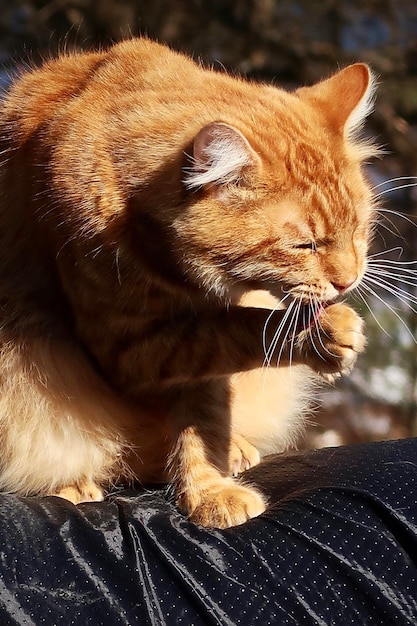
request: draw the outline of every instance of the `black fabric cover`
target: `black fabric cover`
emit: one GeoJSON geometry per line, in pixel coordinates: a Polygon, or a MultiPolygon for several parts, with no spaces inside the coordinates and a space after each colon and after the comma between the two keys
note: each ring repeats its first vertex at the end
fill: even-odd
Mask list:
{"type": "Polygon", "coordinates": [[[178,513],[167,490],[125,492],[100,503],[75,506],[58,498],[33,499],[4,495],[0,500],[0,624],[51,625],[59,624],[96,625],[239,625],[247,626],[320,624],[344,626],[417,624],[417,439],[306,452],[286,457],[271,457],[264,465],[247,472],[247,479],[260,485],[270,497],[271,505],[266,514],[241,526],[223,531],[198,528],[178,513]]]}

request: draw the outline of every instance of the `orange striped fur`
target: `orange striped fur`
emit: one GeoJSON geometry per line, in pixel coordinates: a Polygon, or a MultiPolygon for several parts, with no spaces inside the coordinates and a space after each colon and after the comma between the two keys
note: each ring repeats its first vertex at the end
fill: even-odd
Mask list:
{"type": "Polygon", "coordinates": [[[142,39],[123,42],[104,52],[63,56],[21,76],[6,97],[0,115],[1,168],[0,289],[1,314],[0,385],[1,489],[22,494],[59,494],[74,501],[100,497],[100,487],[127,475],[145,482],[173,480],[181,507],[195,522],[223,527],[240,523],[262,512],[267,503],[252,487],[241,484],[232,476],[258,462],[262,455],[289,447],[298,435],[317,374],[330,378],[349,370],[365,344],[361,320],[347,305],[330,303],[359,283],[364,271],[373,215],[371,192],[361,165],[374,151],[355,136],[370,107],[373,81],[366,65],[352,65],[315,86],[288,93],[273,86],[256,84],[205,68],[157,43],[142,39]],[[304,324],[281,336],[265,367],[265,349],[271,346],[278,323],[284,319],[289,294],[307,308],[313,300],[326,305],[314,330],[304,324]]]}

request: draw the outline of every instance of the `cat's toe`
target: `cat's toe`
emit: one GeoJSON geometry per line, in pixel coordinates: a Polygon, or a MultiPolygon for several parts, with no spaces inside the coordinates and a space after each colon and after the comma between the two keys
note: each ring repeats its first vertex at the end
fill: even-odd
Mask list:
{"type": "Polygon", "coordinates": [[[320,373],[321,378],[330,384],[333,384],[342,377],[342,373],[340,372],[336,372],[332,373],[320,373]]]}
{"type": "Polygon", "coordinates": [[[100,487],[93,482],[87,480],[86,482],[65,487],[56,492],[49,494],[63,498],[75,504],[78,504],[84,502],[91,502],[102,501],[104,498],[104,494],[100,487]]]}
{"type": "Polygon", "coordinates": [[[326,379],[330,378],[332,382],[341,375],[348,374],[352,369],[360,353],[364,350],[366,343],[363,320],[352,308],[344,304],[339,303],[330,306],[325,310],[320,318],[320,329],[319,336],[313,340],[314,344],[312,354],[315,364],[315,369],[326,379]]]}
{"type": "Polygon", "coordinates": [[[190,514],[190,520],[197,524],[207,527],[222,528],[227,528],[243,524],[250,519],[259,515],[265,511],[267,504],[263,496],[253,488],[246,486],[240,485],[229,479],[225,479],[223,485],[215,490],[205,492],[200,502],[190,514]]]}
{"type": "Polygon", "coordinates": [[[236,476],[240,473],[260,463],[260,456],[259,451],[242,436],[235,433],[232,437],[230,445],[229,458],[229,463],[230,471],[233,476],[236,476]]]}

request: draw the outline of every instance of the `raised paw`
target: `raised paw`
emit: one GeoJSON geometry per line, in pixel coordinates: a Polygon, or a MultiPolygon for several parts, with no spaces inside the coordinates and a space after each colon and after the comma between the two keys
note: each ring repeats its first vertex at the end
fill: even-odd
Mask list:
{"type": "Polygon", "coordinates": [[[229,478],[222,478],[201,493],[199,501],[190,508],[186,503],[186,498],[181,499],[180,506],[189,516],[190,520],[197,524],[207,527],[226,528],[242,524],[248,520],[259,515],[265,511],[267,503],[262,495],[252,487],[242,485],[229,478]]]}
{"type": "Polygon", "coordinates": [[[229,466],[231,475],[236,476],[240,473],[256,465],[260,462],[260,456],[259,451],[242,436],[236,433],[232,435],[230,444],[229,457],[229,466]]]}
{"type": "Polygon", "coordinates": [[[336,303],[326,308],[317,320],[315,328],[310,330],[306,337],[310,347],[306,361],[311,367],[325,378],[330,381],[350,372],[355,364],[358,354],[364,350],[366,342],[363,319],[350,307],[341,303],[336,303]]]}
{"type": "Polygon", "coordinates": [[[49,494],[63,498],[75,504],[86,502],[102,501],[104,497],[103,492],[94,482],[87,481],[85,482],[68,486],[56,492],[49,494]]]}

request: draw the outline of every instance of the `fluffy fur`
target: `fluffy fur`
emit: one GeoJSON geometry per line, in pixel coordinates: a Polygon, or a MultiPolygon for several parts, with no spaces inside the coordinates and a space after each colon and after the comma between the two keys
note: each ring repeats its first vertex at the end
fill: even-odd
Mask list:
{"type": "Polygon", "coordinates": [[[352,65],[317,85],[288,93],[272,86],[255,84],[207,69],[161,45],[143,39],[124,42],[104,52],[64,56],[20,77],[3,103],[0,122],[1,151],[0,278],[1,327],[0,380],[1,488],[23,494],[60,494],[75,501],[99,497],[101,485],[132,474],[142,481],[173,480],[181,507],[197,523],[219,526],[238,524],[264,510],[266,502],[254,489],[233,479],[232,475],[258,462],[263,454],[288,448],[301,429],[305,410],[316,375],[332,377],[349,370],[365,344],[360,317],[346,305],[331,303],[359,283],[364,273],[372,219],[372,194],[362,172],[362,162],[373,150],[357,141],[356,132],[368,111],[372,95],[372,78],[366,65],[352,65]]]}

